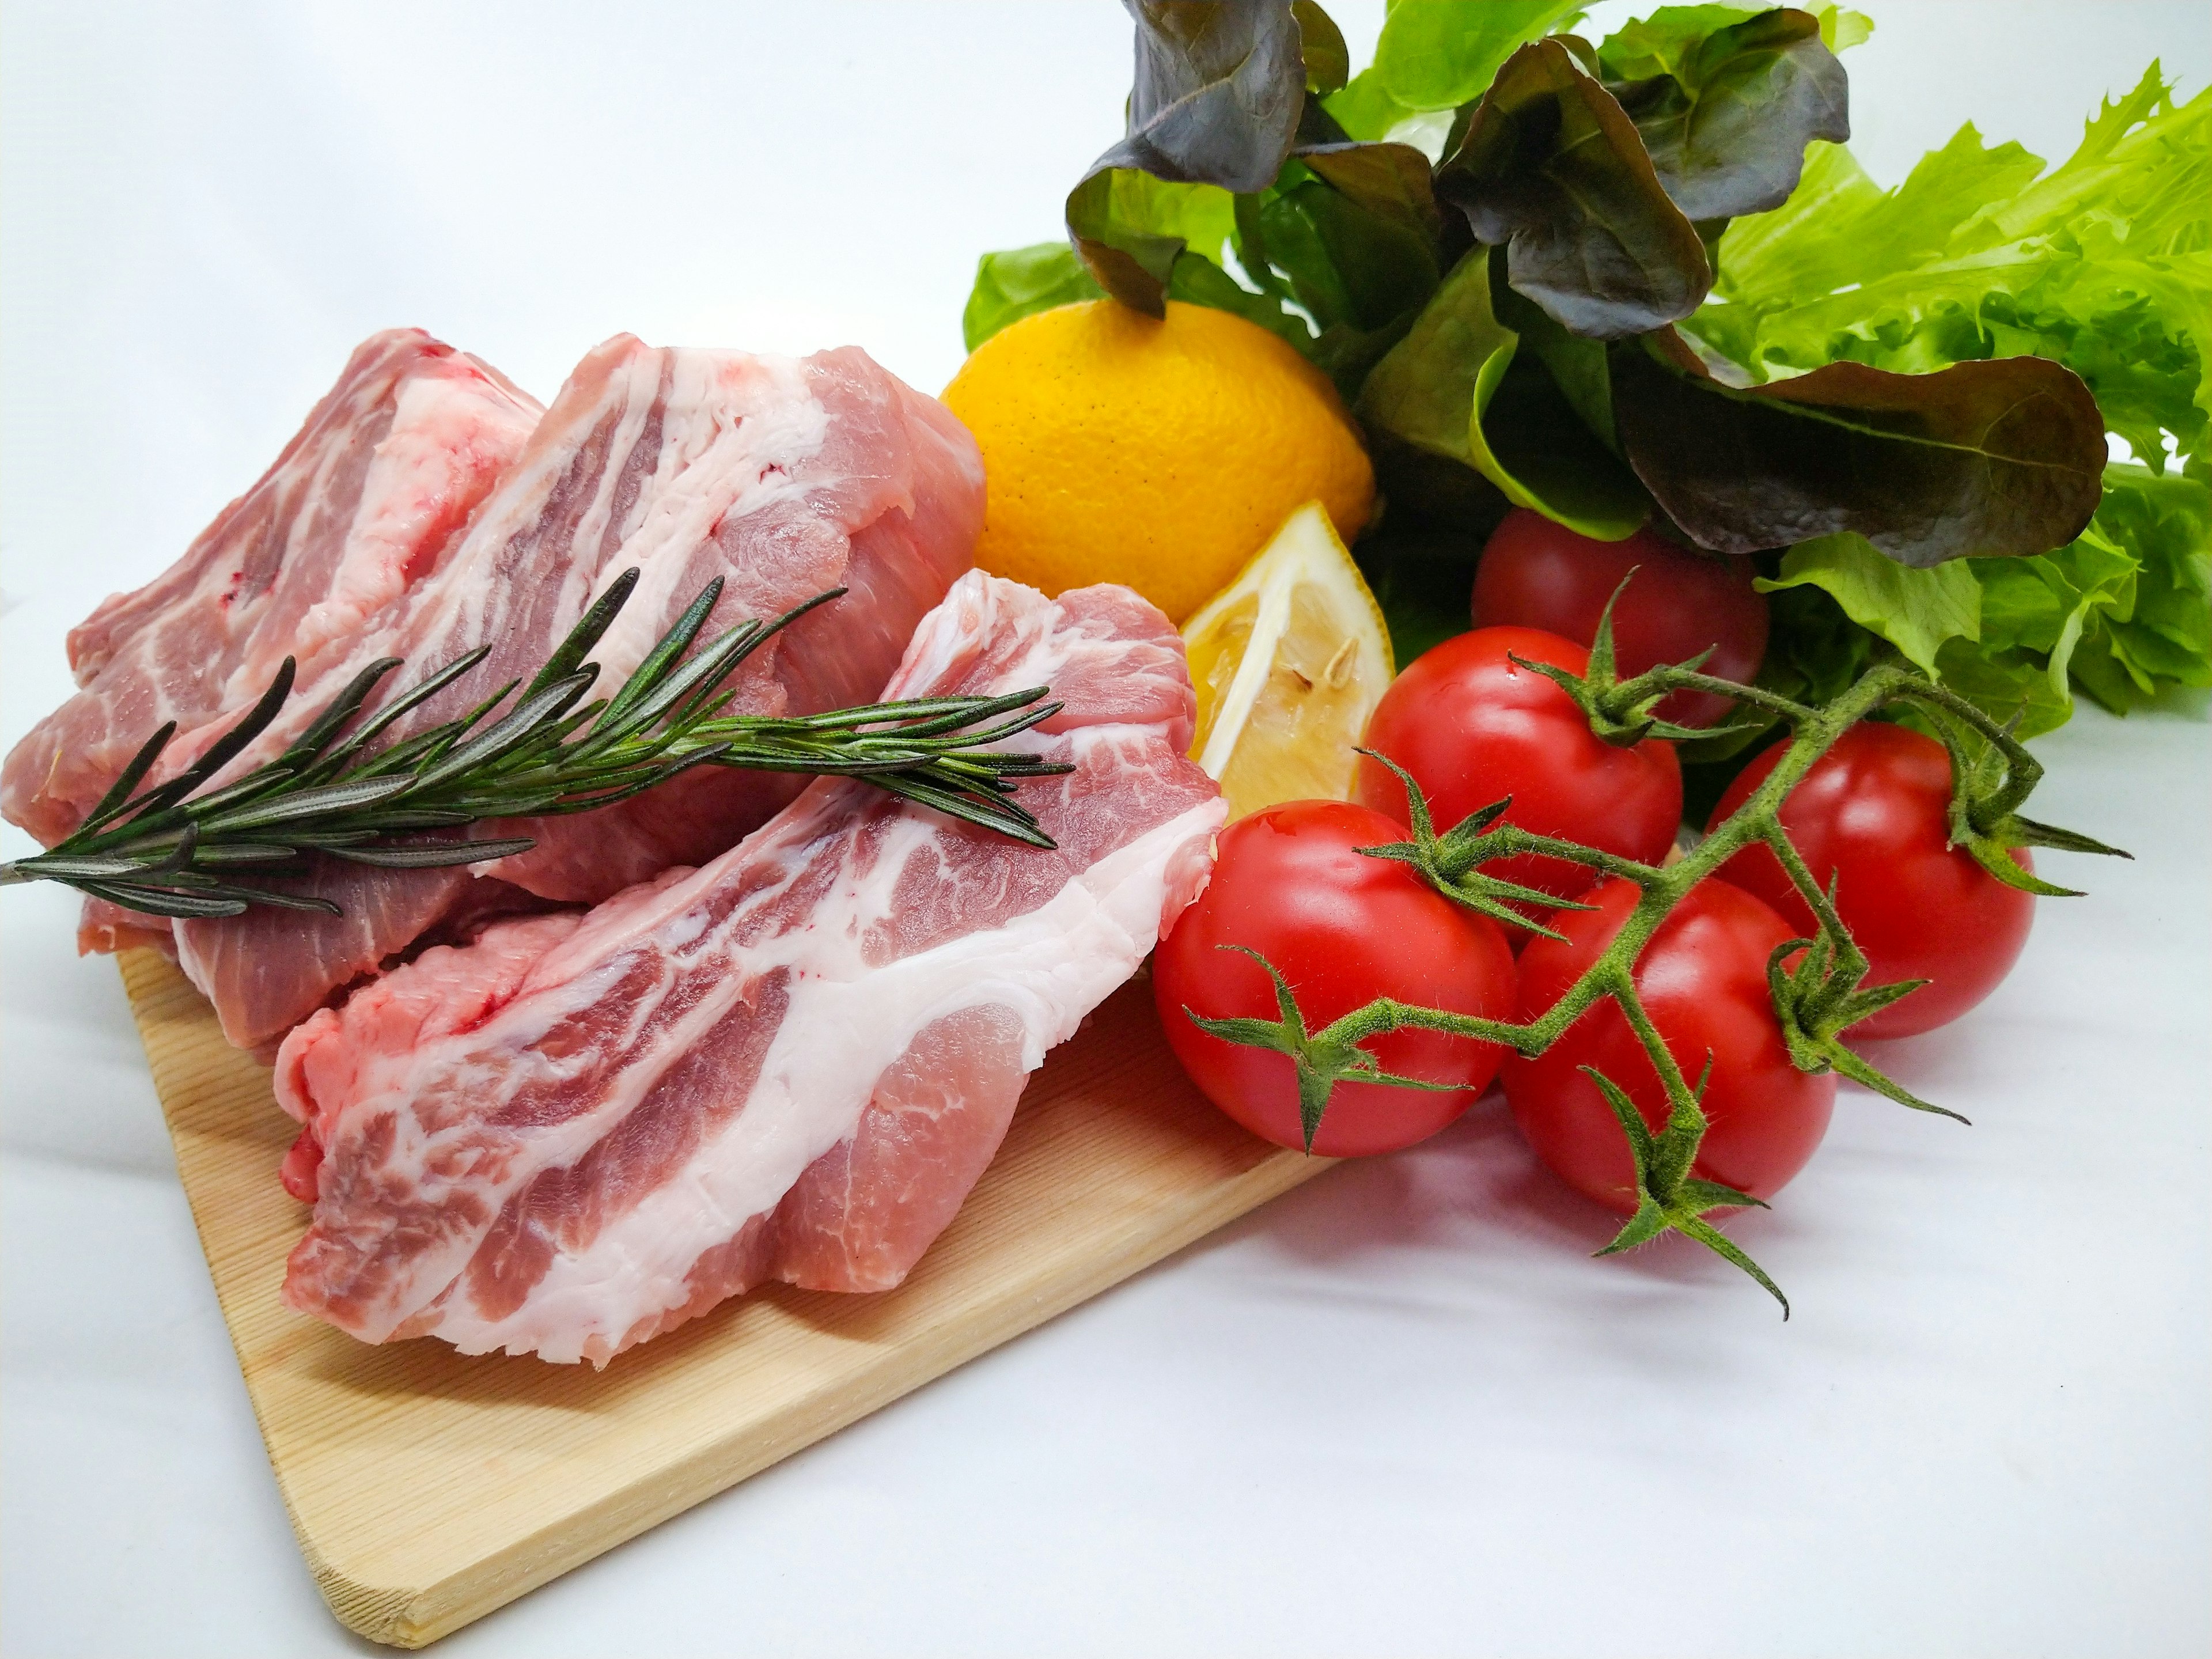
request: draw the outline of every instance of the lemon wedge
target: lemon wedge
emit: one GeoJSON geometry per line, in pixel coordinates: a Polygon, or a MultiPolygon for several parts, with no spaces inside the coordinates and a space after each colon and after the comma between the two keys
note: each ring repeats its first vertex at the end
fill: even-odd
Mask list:
{"type": "Polygon", "coordinates": [[[1192,617],[1182,631],[1200,711],[1192,756],[1222,786],[1232,820],[1282,800],[1348,798],[1366,722],[1395,671],[1382,614],[1322,503],[1313,501],[1294,511],[1265,548],[1192,617]]]}

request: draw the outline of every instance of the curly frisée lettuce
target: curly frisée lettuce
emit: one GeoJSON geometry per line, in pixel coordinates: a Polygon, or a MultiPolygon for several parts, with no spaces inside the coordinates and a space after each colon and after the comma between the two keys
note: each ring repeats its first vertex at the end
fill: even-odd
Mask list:
{"type": "Polygon", "coordinates": [[[2106,466],[2101,501],[2089,526],[2063,547],[2027,559],[1967,558],[1931,571],[1875,571],[1863,557],[1817,543],[1785,555],[1778,580],[1825,587],[1854,621],[1992,711],[2021,711],[2029,733],[2063,723],[2077,690],[2118,711],[2175,685],[2212,685],[2212,461],[2205,446],[2212,405],[2212,91],[2180,104],[2155,63],[2130,93],[2100,108],[2073,157],[2052,170],[2014,143],[1988,146],[1971,125],[1921,162],[1897,190],[1881,191],[1841,147],[1815,144],[1798,191],[1779,210],[1735,222],[1720,241],[1720,274],[1711,299],[1682,328],[1762,382],[1847,361],[1915,374],[1992,357],[2033,356],[2065,364],[2090,388],[2107,429],[2135,458],[2106,466]]]}
{"type": "Polygon", "coordinates": [[[1936,658],[1938,678],[1992,710],[2026,709],[2022,730],[2031,735],[2063,723],[2071,712],[2071,690],[2078,689],[2107,708],[2121,713],[2170,687],[2212,685],[2212,495],[2201,475],[2155,474],[2135,464],[2116,463],[2106,470],[2105,499],[2090,528],[2067,547],[2030,561],[1966,561],[1979,587],[1980,626],[1973,638],[1948,641],[1936,658]]]}
{"type": "Polygon", "coordinates": [[[1711,301],[1685,327],[1759,379],[1845,359],[1912,373],[1964,360],[2033,354],[2066,362],[2090,386],[2110,427],[2146,462],[2199,453],[2212,412],[2212,386],[2199,344],[2212,318],[2212,90],[2178,107],[2156,64],[2133,91],[2094,115],[2074,157],[2045,175],[2043,162],[2014,142],[1988,148],[1972,125],[1920,162],[1898,190],[1881,191],[1841,147],[1814,145],[1799,191],[1777,211],[1733,224],[1721,244],[1721,272],[1711,301]]]}

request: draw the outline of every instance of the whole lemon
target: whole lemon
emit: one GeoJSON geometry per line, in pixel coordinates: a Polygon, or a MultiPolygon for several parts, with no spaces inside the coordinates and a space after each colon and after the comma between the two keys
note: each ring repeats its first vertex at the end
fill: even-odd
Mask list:
{"type": "Polygon", "coordinates": [[[1238,572],[1301,503],[1318,498],[1347,544],[1363,529],[1374,503],[1373,468],[1330,381],[1285,341],[1256,325],[1215,307],[1170,301],[1163,321],[1108,299],[1042,311],[1009,326],[979,346],[946,389],[943,399],[974,433],[986,464],[988,507],[975,558],[981,568],[1054,593],[1105,580],[1133,586],[1179,624],[1238,572]]]}

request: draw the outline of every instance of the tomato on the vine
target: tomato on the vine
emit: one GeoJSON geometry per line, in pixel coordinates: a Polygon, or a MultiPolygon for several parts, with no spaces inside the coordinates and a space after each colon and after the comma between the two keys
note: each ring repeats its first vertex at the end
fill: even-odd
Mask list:
{"type": "MultiPolygon", "coordinates": [[[[1661,663],[1683,663],[1711,647],[1702,672],[1748,683],[1761,665],[1770,629],[1766,601],[1753,586],[1754,573],[1749,559],[1695,553],[1644,529],[1619,543],[1587,538],[1528,508],[1515,508],[1491,536],[1478,567],[1471,605],[1474,626],[1518,625],[1544,629],[1589,646],[1607,605],[1632,569],[1636,574],[1615,608],[1613,620],[1617,672],[1626,679],[1661,663]]],[[[1728,716],[1735,705],[1711,692],[1674,692],[1656,707],[1658,718],[1680,725],[1710,726],[1728,716]]]]}
{"type": "MultiPolygon", "coordinates": [[[[1276,992],[1264,969],[1235,945],[1266,957],[1290,985],[1310,1032],[1382,996],[1492,1019],[1507,1018],[1516,994],[1513,958],[1497,925],[1442,896],[1405,865],[1368,856],[1356,849],[1403,840],[1402,827],[1379,813],[1345,802],[1299,801],[1264,809],[1224,830],[1210,885],[1181,915],[1155,953],[1152,981],[1164,1031],[1183,1067],[1215,1104],[1254,1133],[1292,1149],[1304,1146],[1294,1065],[1285,1054],[1220,1039],[1195,1027],[1185,1010],[1209,1018],[1278,1018],[1276,992]]],[[[1382,1070],[1457,1086],[1443,1092],[1340,1080],[1331,1095],[1311,1150],[1330,1157],[1384,1152],[1424,1139],[1460,1116],[1494,1077],[1502,1053],[1496,1046],[1446,1034],[1404,1030],[1366,1044],[1382,1070]]]]}
{"type": "MultiPolygon", "coordinates": [[[[1932,1030],[1956,1018],[1984,999],[2005,976],[2024,948],[2033,915],[2034,896],[1996,879],[1965,849],[1950,842],[1953,779],[1945,746],[1903,726],[1863,722],[1844,732],[1789,794],[1779,813],[1781,824],[1822,889],[1833,882],[1837,910],[1869,962],[1869,984],[1923,978],[1930,982],[1850,1029],[1851,1037],[1898,1037],[1932,1030]]],[[[1803,936],[1814,931],[1813,914],[1771,850],[1756,845],[1732,856],[1719,873],[1771,904],[1803,936]]],[[[1789,746],[1784,741],[1758,756],[1724,793],[1713,815],[1716,824],[1736,810],[1771,771],[1789,746]]],[[[2034,868],[2026,848],[2011,854],[2025,871],[2034,868]]]]}
{"type": "MultiPolygon", "coordinates": [[[[1554,682],[1510,660],[1541,661],[1581,675],[1588,667],[1588,650],[1559,635],[1526,628],[1495,627],[1447,639],[1408,665],[1389,687],[1370,721],[1366,746],[1404,768],[1420,786],[1439,833],[1502,797],[1512,797],[1507,823],[1651,864],[1662,860],[1674,843],[1682,811],[1681,770],[1672,744],[1656,738],[1619,748],[1598,738],[1573,700],[1554,682]]],[[[1483,873],[1567,899],[1590,884],[1586,867],[1548,854],[1518,854],[1484,865],[1483,873]]],[[[1410,820],[1405,790],[1389,768],[1363,756],[1356,782],[1357,799],[1407,824],[1410,820]]]]}
{"type": "MultiPolygon", "coordinates": [[[[1762,901],[1723,881],[1710,878],[1692,887],[1646,944],[1632,973],[1644,1011],[1692,1087],[1711,1061],[1701,1103],[1710,1123],[1691,1172],[1759,1199],[1768,1198],[1800,1171],[1827,1130],[1838,1082],[1832,1072],[1812,1075],[1796,1069],[1771,998],[1766,966],[1771,951],[1795,935],[1787,923],[1762,901]]],[[[1625,1091],[1656,1135],[1665,1127],[1669,1109],[1659,1074],[1619,1006],[1608,998],[1585,1012],[1540,1056],[1508,1058],[1500,1074],[1516,1126],[1541,1160],[1573,1188],[1625,1215],[1637,1207],[1634,1159],[1626,1134],[1598,1087],[1580,1067],[1595,1067],[1625,1091]]],[[[1519,957],[1519,1022],[1538,1018],[1600,958],[1642,896],[1634,884],[1614,879],[1583,896],[1594,910],[1556,912],[1551,921],[1565,940],[1533,939],[1519,957]]]]}

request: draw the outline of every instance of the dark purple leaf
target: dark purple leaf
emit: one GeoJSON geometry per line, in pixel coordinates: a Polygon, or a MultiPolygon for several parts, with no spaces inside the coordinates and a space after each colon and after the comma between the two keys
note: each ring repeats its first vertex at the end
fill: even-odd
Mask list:
{"type": "Polygon", "coordinates": [[[1135,70],[1127,136],[1097,161],[1067,199],[1067,219],[1072,243],[1097,280],[1113,296],[1153,316],[1164,315],[1168,278],[1182,240],[1118,222],[1111,212],[1112,191],[1105,175],[1115,169],[1134,169],[1170,182],[1216,184],[1234,191],[1258,191],[1272,183],[1291,145],[1306,100],[1306,70],[1301,57],[1300,27],[1289,0],[1124,0],[1136,22],[1135,70]]]}
{"type": "Polygon", "coordinates": [[[1615,339],[1664,325],[1694,311],[1711,285],[1711,268],[1697,230],[1664,190],[1635,125],[1559,38],[1547,38],[1516,50],[1474,111],[1456,146],[1436,171],[1436,192],[1461,209],[1478,241],[1506,247],[1508,283],[1575,334],[1615,339]]]}
{"type": "Polygon", "coordinates": [[[1901,564],[1926,568],[1960,556],[2037,556],[2073,540],[2100,503],[2106,448],[2102,419],[2084,383],[2064,366],[2032,356],[1963,362],[1929,374],[1900,374],[1844,361],[1778,383],[1749,387],[1723,385],[1673,329],[1613,349],[1613,394],[1616,426],[1629,461],[1662,507],[1698,544],[1741,555],[1852,531],[1901,564]]]}
{"type": "Polygon", "coordinates": [[[1681,43],[1669,72],[1607,84],[1637,126],[1663,187],[1692,221],[1720,220],[1778,207],[1796,187],[1809,141],[1844,142],[1850,136],[1847,74],[1821,40],[1817,19],[1802,11],[1781,8],[1681,43]]]}

